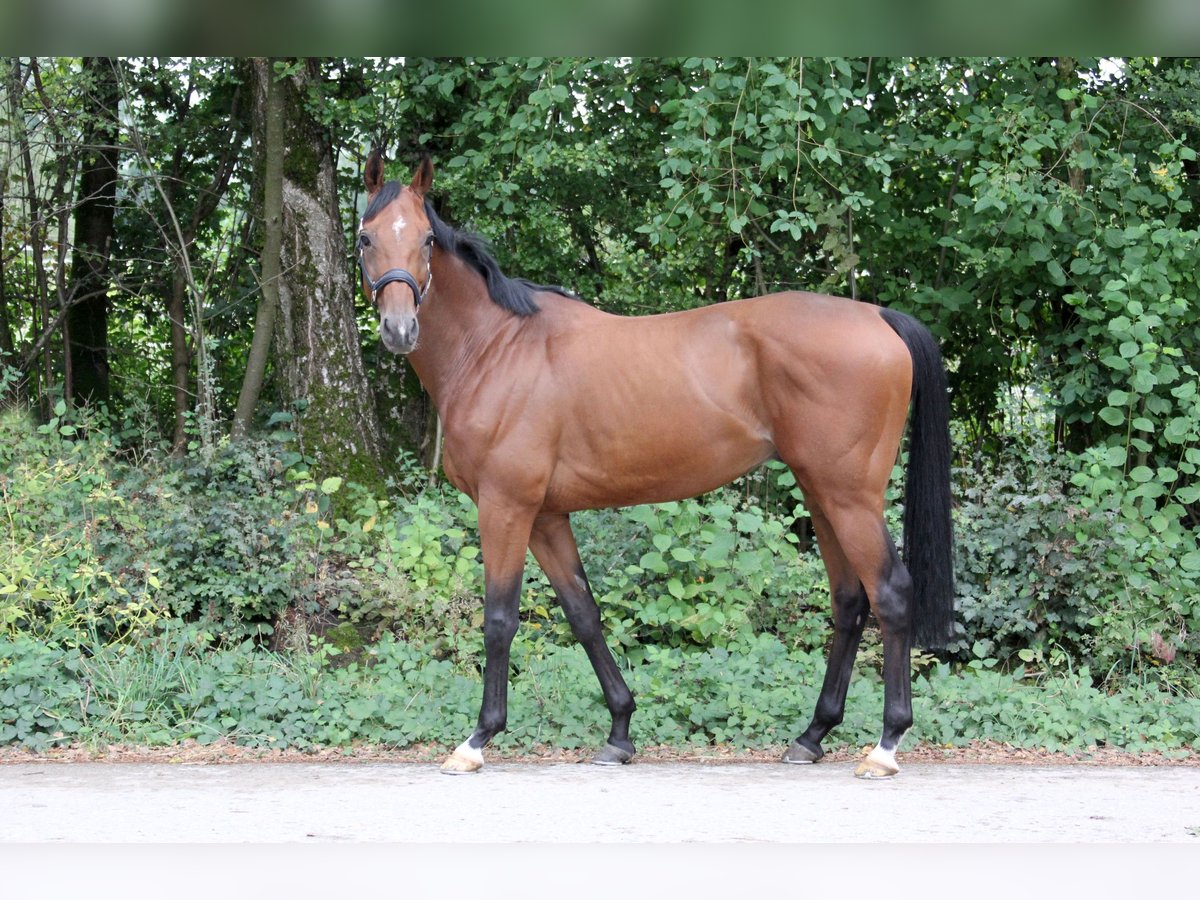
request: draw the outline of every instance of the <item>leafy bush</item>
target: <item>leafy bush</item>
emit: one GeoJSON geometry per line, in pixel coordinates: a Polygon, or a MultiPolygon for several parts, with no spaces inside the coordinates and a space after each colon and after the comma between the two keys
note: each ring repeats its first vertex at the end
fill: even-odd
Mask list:
{"type": "Polygon", "coordinates": [[[793,645],[807,648],[823,646],[828,631],[829,597],[824,569],[816,553],[800,554],[790,529],[791,518],[768,515],[759,504],[731,488],[691,500],[622,510],[579,513],[574,518],[580,549],[608,630],[616,644],[632,649],[653,645],[673,647],[729,647],[765,630],[780,635],[793,645]]]}
{"type": "MultiPolygon", "coordinates": [[[[173,617],[201,622],[226,639],[265,634],[286,606],[299,600],[304,587],[298,580],[306,546],[311,539],[300,511],[303,497],[288,481],[277,448],[267,443],[244,442],[224,445],[210,457],[197,454],[178,462],[164,461],[144,484],[137,485],[134,492],[153,556],[159,562],[165,600],[173,617]]],[[[119,547],[108,547],[109,552],[119,555],[119,547]]]]}
{"type": "Polygon", "coordinates": [[[44,637],[66,636],[75,642],[92,633],[109,638],[135,634],[154,623],[161,613],[157,570],[144,560],[127,567],[113,566],[99,545],[122,538],[115,524],[125,504],[109,471],[110,447],[104,434],[89,427],[89,422],[68,423],[61,401],[52,420],[38,427],[21,410],[0,411],[0,579],[0,634],[28,633],[44,637]]]}
{"type": "MultiPolygon", "coordinates": [[[[297,747],[354,742],[455,742],[470,730],[478,709],[482,646],[482,582],[473,505],[454,489],[401,474],[410,495],[384,500],[334,475],[316,478],[281,436],[173,459],[147,453],[133,463],[121,458],[94,424],[64,417],[40,427],[11,412],[0,418],[0,544],[7,557],[0,573],[0,739],[39,748],[74,740],[161,743],[188,737],[297,747]]],[[[1055,458],[1034,432],[1010,445],[994,468],[978,464],[958,470],[958,579],[963,636],[949,663],[925,670],[918,685],[918,734],[945,743],[984,737],[1062,747],[1100,739],[1123,746],[1178,747],[1194,740],[1196,589],[1182,524],[1160,529],[1072,473],[1072,458],[1055,458]]],[[[822,678],[829,617],[828,588],[816,548],[802,550],[794,536],[790,474],[766,469],[753,481],[678,504],[577,514],[576,532],[614,650],[640,703],[636,726],[644,743],[725,742],[744,747],[783,742],[808,720],[822,678]]],[[[509,730],[497,740],[501,747],[546,741],[572,747],[594,744],[608,719],[591,668],[530,560],[524,622],[513,649],[514,678],[509,730]]],[[[876,631],[868,628],[838,740],[865,743],[876,738],[882,701],[876,631]]]]}
{"type": "Polygon", "coordinates": [[[1104,465],[1080,463],[1103,453],[1053,457],[1043,436],[1026,433],[1003,448],[995,465],[981,462],[958,472],[960,504],[956,510],[956,568],[959,618],[964,634],[952,648],[959,660],[993,659],[1015,665],[1022,661],[1059,670],[1088,666],[1098,683],[1139,683],[1149,680],[1178,691],[1196,693],[1200,688],[1195,662],[1200,645],[1200,612],[1192,600],[1200,591],[1200,573],[1193,568],[1197,535],[1177,519],[1130,509],[1118,481],[1103,475],[1104,465]]]}
{"type": "Polygon", "coordinates": [[[82,657],[78,649],[40,640],[24,634],[0,635],[0,743],[13,743],[39,750],[60,742],[68,742],[82,737],[90,699],[82,674],[82,657]]]}
{"type": "Polygon", "coordinates": [[[429,488],[396,505],[364,495],[355,506],[355,518],[336,520],[337,537],[330,542],[329,552],[355,574],[359,593],[346,607],[347,620],[361,627],[373,641],[386,632],[405,639],[423,642],[434,657],[467,660],[478,655],[478,630],[482,623],[483,582],[476,533],[475,509],[467,497],[447,488],[429,488]]]}
{"type": "MultiPolygon", "coordinates": [[[[337,650],[318,639],[302,650],[275,653],[249,642],[219,650],[209,649],[207,636],[194,627],[169,626],[148,642],[89,651],[22,637],[0,639],[0,741],[38,749],[69,743],[100,745],[119,742],[156,746],[193,738],[203,744],[224,738],[245,746],[291,748],[372,744],[454,746],[473,728],[481,693],[480,674],[431,657],[423,648],[385,636],[359,660],[341,666],[337,650]]],[[[1011,672],[977,661],[960,673],[944,662],[917,678],[914,688],[915,725],[908,746],[921,742],[949,746],[990,739],[1019,746],[1079,750],[1093,745],[1178,752],[1200,742],[1200,700],[1134,686],[1110,693],[1096,688],[1088,671],[1034,677],[1022,668],[1011,672]]],[[[740,748],[781,747],[809,722],[824,668],[823,654],[791,649],[764,634],[735,650],[650,647],[643,661],[624,673],[639,703],[631,734],[638,744],[707,745],[717,742],[740,748]]],[[[609,716],[583,650],[531,639],[525,630],[514,643],[508,729],[494,741],[498,748],[526,748],[537,742],[570,748],[598,746],[607,730],[609,716]]],[[[864,745],[878,739],[884,691],[878,673],[861,666],[849,690],[846,719],[830,737],[829,746],[864,745]]]]}
{"type": "Polygon", "coordinates": [[[349,588],[342,570],[322,564],[330,482],[311,484],[298,456],[279,439],[225,443],[210,453],[194,453],[178,459],[148,453],[134,464],[124,461],[91,416],[67,412],[60,403],[57,416],[41,427],[17,410],[0,414],[0,585],[0,633],[29,633],[75,643],[134,639],[164,616],[202,623],[219,642],[266,636],[284,611],[293,607],[311,614],[338,604],[349,588]]]}
{"type": "Polygon", "coordinates": [[[1085,639],[1087,622],[1102,590],[1094,576],[1098,548],[1077,540],[1075,523],[1087,515],[1067,493],[1069,473],[1042,450],[1032,449],[1021,455],[1008,450],[995,468],[958,473],[963,484],[955,519],[957,610],[964,634],[950,649],[965,657],[1012,659],[1022,647],[1059,645],[1078,648],[1085,639]]]}

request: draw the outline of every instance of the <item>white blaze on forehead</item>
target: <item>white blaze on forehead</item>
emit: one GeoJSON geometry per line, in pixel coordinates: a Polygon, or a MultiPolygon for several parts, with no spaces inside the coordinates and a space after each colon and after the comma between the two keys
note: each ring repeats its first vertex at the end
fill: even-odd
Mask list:
{"type": "Polygon", "coordinates": [[[403,217],[398,214],[392,226],[393,233],[398,241],[401,239],[401,234],[407,223],[403,217]]]}

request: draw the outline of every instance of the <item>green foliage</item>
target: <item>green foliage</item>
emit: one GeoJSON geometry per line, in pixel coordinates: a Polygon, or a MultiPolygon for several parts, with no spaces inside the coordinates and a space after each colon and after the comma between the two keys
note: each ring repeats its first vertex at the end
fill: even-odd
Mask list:
{"type": "Polygon", "coordinates": [[[88,413],[69,416],[60,406],[61,417],[36,427],[28,416],[11,410],[0,416],[0,550],[7,560],[0,568],[0,634],[27,633],[71,643],[135,641],[164,616],[203,624],[219,642],[269,636],[283,611],[293,607],[314,614],[345,586],[320,558],[328,525],[323,518],[336,476],[311,485],[300,457],[280,440],[229,444],[178,458],[146,454],[130,464],[117,455],[104,429],[88,413]]]}
{"type": "Polygon", "coordinates": [[[1031,679],[1023,667],[1010,672],[986,665],[986,661],[978,661],[968,675],[958,675],[942,664],[914,685],[914,734],[933,744],[961,745],[971,740],[993,740],[1021,747],[1036,747],[1054,750],[1077,750],[1099,745],[1134,750],[1173,750],[1196,745],[1200,702],[1195,698],[1175,697],[1152,688],[1129,687],[1112,693],[1097,688],[1086,668],[1040,679],[1031,679]]]}
{"type": "Polygon", "coordinates": [[[962,632],[953,649],[959,659],[993,659],[1013,666],[1022,661],[1056,672],[1087,665],[1100,685],[1155,683],[1172,690],[1195,694],[1200,685],[1194,666],[1200,617],[1190,600],[1200,589],[1200,573],[1187,569],[1186,547],[1195,547],[1196,535],[1177,520],[1153,526],[1138,513],[1122,509],[1119,497],[1094,495],[1078,474],[1079,460],[1050,453],[1044,420],[1040,432],[1011,430],[1014,437],[995,460],[980,457],[956,473],[960,501],[955,513],[957,605],[962,632]]]}
{"type": "Polygon", "coordinates": [[[79,738],[86,716],[89,699],[82,677],[82,658],[77,648],[65,647],[24,634],[12,636],[5,634],[0,637],[0,742],[17,744],[40,750],[59,742],[69,742],[79,738]]]}
{"type": "Polygon", "coordinates": [[[479,628],[482,622],[482,574],[475,531],[475,510],[469,499],[447,487],[426,488],[411,499],[396,505],[364,495],[351,518],[335,520],[336,535],[329,543],[330,558],[341,560],[354,576],[360,592],[346,608],[347,619],[375,638],[387,632],[412,641],[421,641],[435,658],[475,659],[481,651],[479,628]]]}
{"type": "Polygon", "coordinates": [[[104,433],[93,430],[87,419],[67,419],[65,406],[60,402],[51,421],[37,427],[29,416],[17,410],[0,411],[0,559],[0,634],[26,633],[46,638],[67,637],[76,642],[89,633],[115,637],[134,635],[153,624],[162,613],[158,569],[147,560],[128,560],[129,565],[114,565],[101,551],[100,544],[120,540],[118,522],[126,505],[106,467],[112,449],[104,433]]]}
{"type": "MultiPolygon", "coordinates": [[[[4,569],[6,626],[0,638],[0,740],[41,750],[57,744],[232,739],[252,746],[309,747],[369,742],[453,744],[470,730],[479,699],[481,588],[473,508],[464,497],[411,471],[400,478],[413,494],[384,502],[334,474],[315,478],[285,443],[242,444],[173,461],[144,456],[136,466],[118,461],[102,430],[64,419],[38,429],[23,416],[7,413],[0,448],[8,562],[4,569]],[[326,640],[297,631],[273,653],[261,646],[263,635],[295,614],[343,621],[326,640]],[[334,497],[352,512],[335,516],[334,497]]],[[[1070,461],[1052,459],[1033,434],[997,469],[964,470],[958,519],[960,608],[965,633],[956,664],[924,669],[915,686],[916,739],[947,745],[985,738],[1026,746],[1078,749],[1093,744],[1170,751],[1194,744],[1199,723],[1188,636],[1199,631],[1187,598],[1195,595],[1194,576],[1155,534],[1131,533],[1118,509],[1094,509],[1067,476],[1070,461]]],[[[634,735],[640,743],[723,743],[749,748],[784,743],[810,713],[824,670],[828,593],[817,557],[794,542],[787,475],[770,470],[758,480],[681,504],[580,515],[576,525],[613,645],[640,704],[634,735]],[[784,494],[764,506],[762,482],[784,494]]],[[[574,747],[596,744],[608,717],[591,669],[539,579],[532,579],[525,624],[514,645],[510,729],[496,741],[503,748],[542,742],[574,747]]],[[[869,631],[837,740],[858,744],[874,739],[882,697],[877,649],[869,631]]]]}
{"type": "Polygon", "coordinates": [[[139,510],[147,527],[147,550],[161,562],[165,598],[173,616],[201,622],[227,638],[264,629],[295,598],[295,580],[302,539],[296,535],[298,495],[287,484],[274,449],[265,444],[240,444],[223,447],[208,459],[201,455],[186,457],[180,466],[167,465],[137,492],[139,510]]]}
{"type": "MultiPolygon", "coordinates": [[[[73,418],[35,429],[24,416],[6,416],[5,471],[0,478],[8,562],[0,571],[0,610],[7,635],[29,633],[75,645],[135,641],[163,617],[197,623],[219,644],[272,640],[275,646],[304,647],[310,634],[341,627],[339,644],[358,653],[387,633],[424,646],[431,655],[472,671],[481,665],[482,578],[474,507],[463,495],[411,468],[398,474],[410,496],[381,499],[337,475],[313,476],[281,432],[273,441],[237,443],[175,459],[144,455],[134,465],[121,461],[100,429],[73,418]]],[[[956,520],[960,639],[951,649],[956,660],[995,659],[1010,668],[1025,661],[1055,671],[1087,664],[1101,683],[1153,682],[1183,693],[1195,691],[1196,573],[1180,542],[1195,538],[1178,524],[1160,531],[1077,485],[1070,458],[1053,457],[1046,445],[1046,419],[1007,426],[1016,436],[997,463],[981,457],[960,471],[956,520]]],[[[796,542],[791,473],[774,468],[704,498],[656,506],[575,515],[575,528],[611,645],[630,663],[644,662],[651,647],[735,651],[765,633],[794,649],[820,652],[829,638],[828,586],[816,548],[796,542]]],[[[548,586],[530,558],[524,607],[530,639],[569,647],[575,642],[548,586]]],[[[874,660],[871,631],[863,650],[874,660]]]]}
{"type": "MultiPolygon", "coordinates": [[[[767,515],[761,506],[732,489],[714,492],[700,499],[623,510],[582,513],[573,518],[580,546],[611,642],[639,657],[646,644],[673,647],[729,647],[767,629],[781,634],[790,644],[807,648],[822,646],[827,635],[828,589],[822,564],[814,554],[799,554],[790,529],[792,518],[767,515]]],[[[555,633],[565,637],[567,629],[559,618],[555,633]]]]}
{"type": "MultiPolygon", "coordinates": [[[[118,742],[155,746],[192,738],[204,744],[222,738],[253,747],[302,748],[370,743],[406,746],[421,742],[453,747],[473,726],[480,688],[479,675],[430,657],[421,647],[384,637],[360,660],[341,665],[337,651],[319,640],[295,651],[276,654],[248,643],[217,651],[207,650],[207,636],[191,628],[171,628],[138,646],[108,647],[94,655],[21,636],[0,639],[0,741],[40,750],[65,742],[100,746],[118,742]]],[[[1200,701],[1133,686],[1111,694],[1095,688],[1087,671],[1032,679],[1022,668],[1008,673],[981,662],[959,674],[943,663],[915,680],[913,741],[954,746],[980,739],[1059,750],[1082,750],[1094,745],[1177,752],[1200,741],[1200,701]]],[[[825,664],[820,653],[788,649],[765,634],[732,652],[721,648],[694,650],[654,647],[625,674],[639,702],[632,735],[638,744],[707,745],[717,742],[740,748],[783,746],[808,719],[825,664]]],[[[597,746],[607,726],[607,713],[583,650],[518,639],[513,654],[515,672],[510,691],[509,727],[495,742],[499,748],[527,747],[537,742],[570,748],[597,746]]],[[[838,745],[863,745],[876,739],[883,687],[877,672],[867,668],[851,683],[846,719],[831,739],[838,745]]]]}
{"type": "Polygon", "coordinates": [[[1064,490],[1070,474],[1061,463],[1050,458],[1043,447],[1007,453],[994,468],[984,463],[979,471],[960,472],[961,496],[955,519],[957,608],[963,634],[950,650],[981,658],[1011,659],[1022,647],[1068,645],[1078,653],[1087,631],[1087,622],[1103,591],[1102,579],[1095,577],[1100,548],[1078,541],[1076,523],[1086,514],[1064,490]]]}

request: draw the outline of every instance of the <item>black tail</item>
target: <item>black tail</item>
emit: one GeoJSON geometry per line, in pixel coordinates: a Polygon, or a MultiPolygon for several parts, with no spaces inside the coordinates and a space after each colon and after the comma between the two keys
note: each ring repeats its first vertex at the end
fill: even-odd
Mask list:
{"type": "Polygon", "coordinates": [[[953,537],[951,517],[949,410],[946,372],[937,342],[925,327],[908,315],[884,308],[880,314],[908,346],[913,362],[912,405],[908,466],[906,476],[903,529],[903,560],[914,583],[913,638],[915,645],[928,649],[943,648],[954,633],[954,604],[953,537]]]}

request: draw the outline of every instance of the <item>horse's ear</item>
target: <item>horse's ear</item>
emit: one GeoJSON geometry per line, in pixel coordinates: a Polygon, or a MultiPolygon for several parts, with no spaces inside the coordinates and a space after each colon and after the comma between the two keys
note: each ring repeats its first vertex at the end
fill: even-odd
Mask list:
{"type": "Polygon", "coordinates": [[[373,196],[382,186],[384,182],[384,161],[382,153],[378,148],[373,148],[367,159],[364,171],[364,181],[368,194],[373,196]]]}
{"type": "Polygon", "coordinates": [[[424,197],[428,191],[431,185],[433,176],[433,167],[430,155],[424,154],[421,159],[417,169],[411,181],[410,188],[419,196],[424,197]]]}

